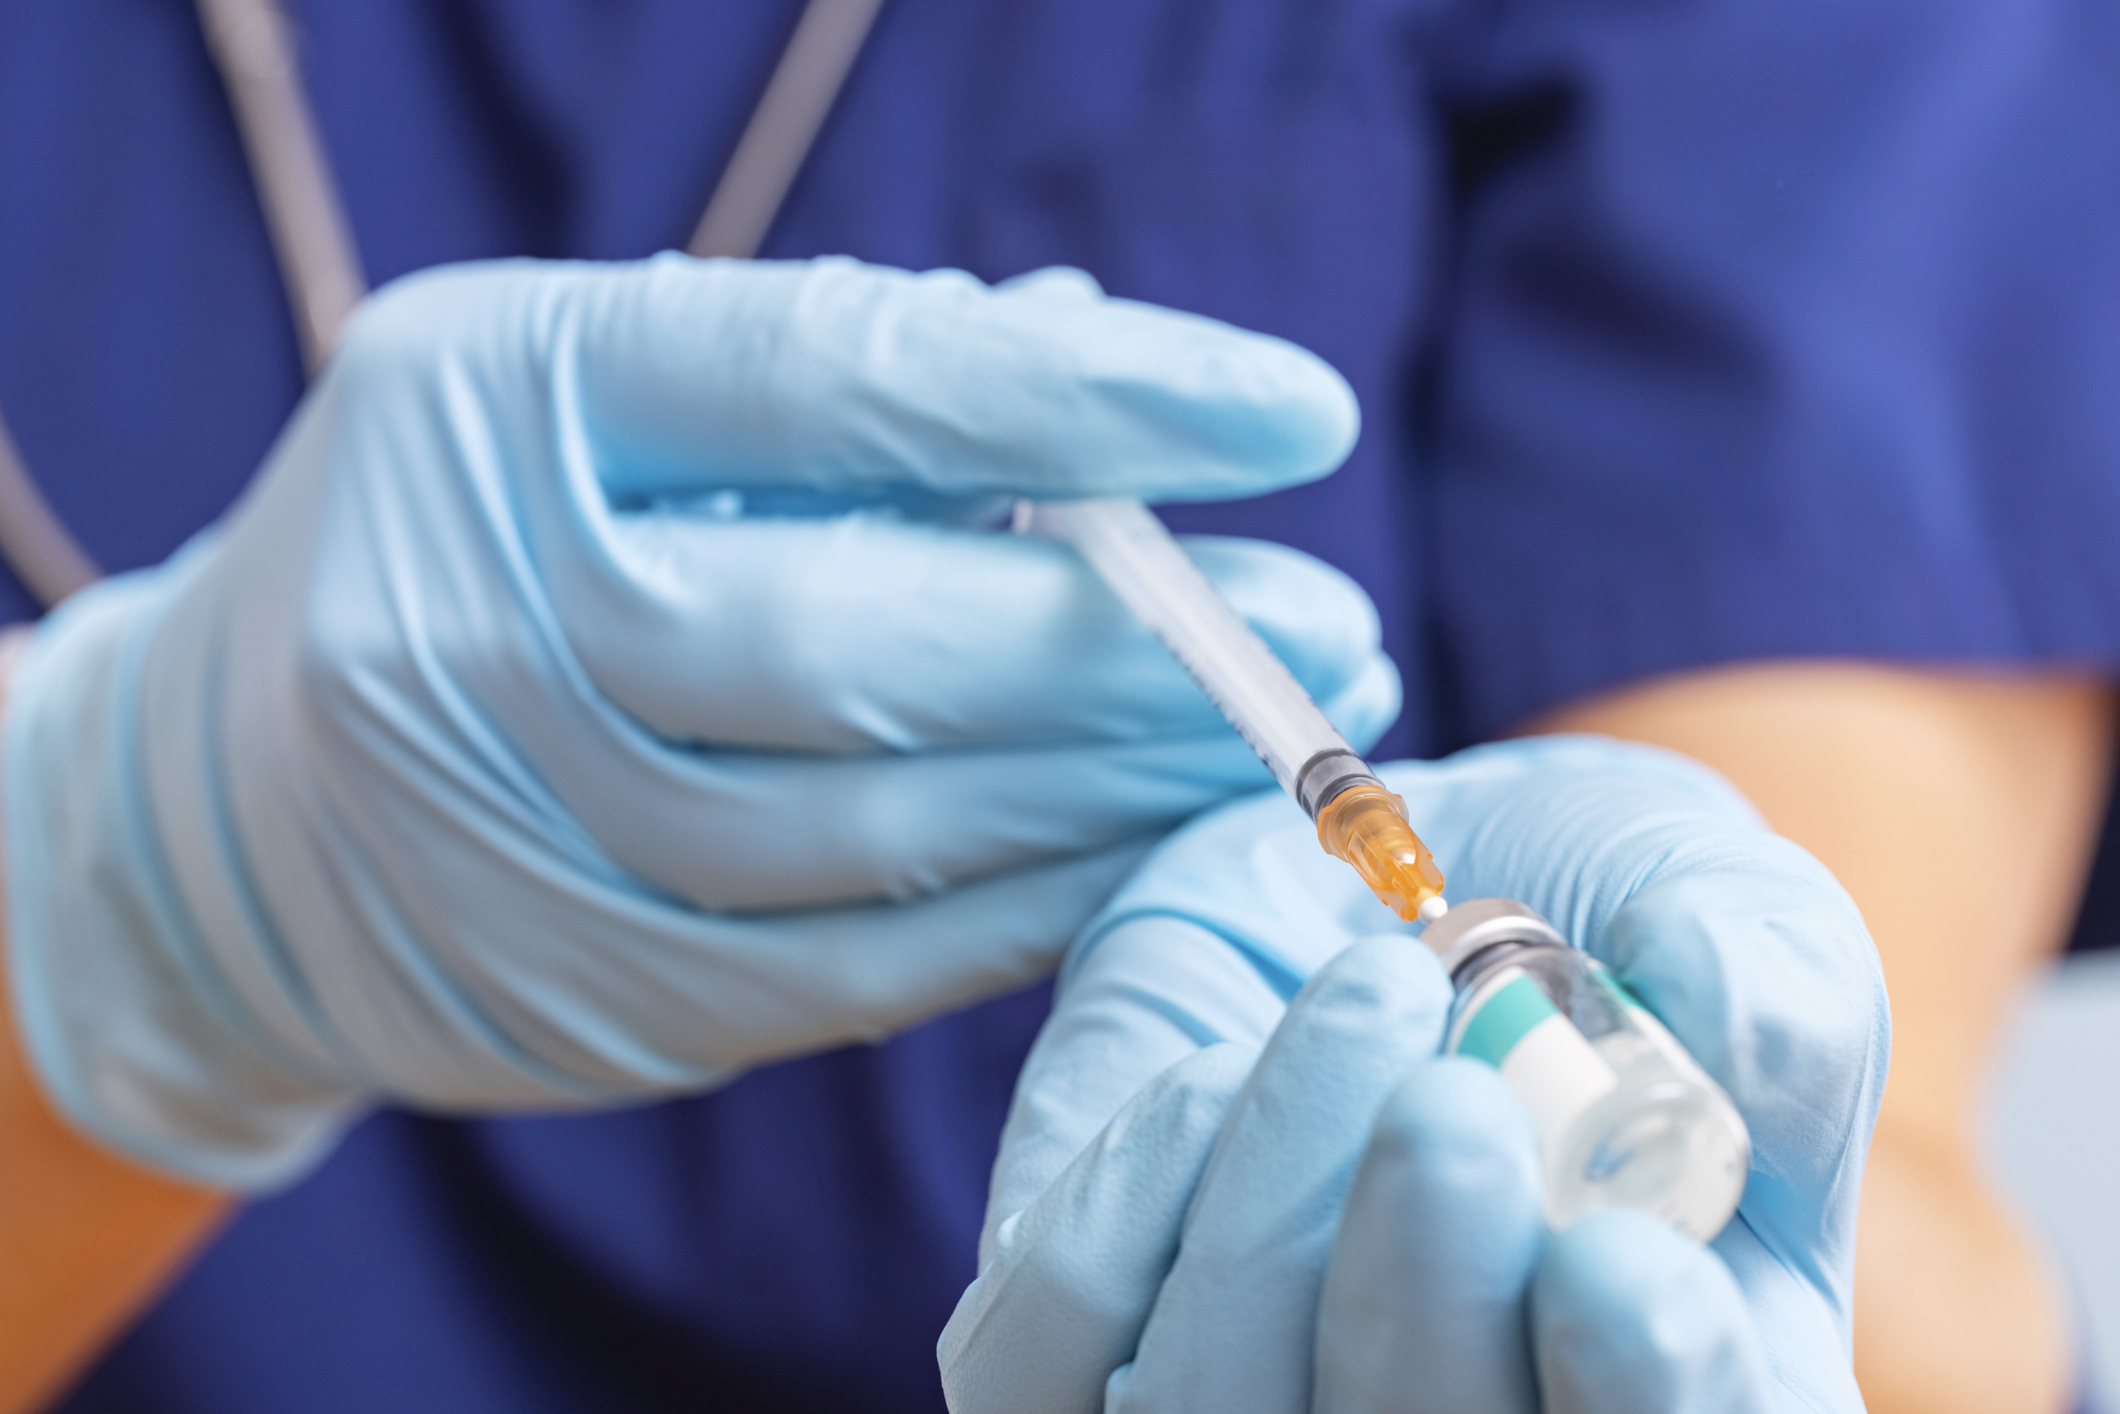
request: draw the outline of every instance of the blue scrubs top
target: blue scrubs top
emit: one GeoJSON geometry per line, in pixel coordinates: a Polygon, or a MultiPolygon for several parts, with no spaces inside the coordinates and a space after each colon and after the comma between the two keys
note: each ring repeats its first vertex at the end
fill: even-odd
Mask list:
{"type": "MultiPolygon", "coordinates": [[[[1634,5],[1522,0],[892,0],[764,253],[831,253],[1001,277],[1055,262],[1087,267],[1111,289],[1291,337],[1334,361],[1360,393],[1368,424],[1349,467],[1319,486],[1172,515],[1182,527],[1269,536],[1333,558],[1371,591],[1409,690],[1395,752],[1441,752],[1583,694],[1675,668],[1789,654],[2120,669],[2120,34],[2120,10],[2102,0],[1676,0],[1634,5]]],[[[303,1186],[247,1209],[64,1404],[70,1412],[938,1410],[932,1342],[971,1272],[987,1174],[1014,1073],[1045,1006],[1037,992],[992,1002],[890,1042],[771,1068],[707,1098],[597,1117],[457,1123],[381,1114],[303,1186]]],[[[54,504],[107,567],[152,563],[217,514],[243,485],[302,390],[287,308],[226,101],[182,0],[0,4],[0,404],[54,504]]],[[[310,88],[371,279],[487,255],[635,257],[683,243],[795,19],[798,0],[300,0],[310,88]]],[[[31,611],[18,585],[0,579],[0,614],[31,611]]]]}

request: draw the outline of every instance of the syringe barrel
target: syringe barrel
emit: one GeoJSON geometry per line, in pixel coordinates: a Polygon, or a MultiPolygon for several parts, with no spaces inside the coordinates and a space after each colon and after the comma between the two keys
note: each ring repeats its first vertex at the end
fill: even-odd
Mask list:
{"type": "Polygon", "coordinates": [[[1347,785],[1376,778],[1253,629],[1227,603],[1149,509],[1136,500],[1111,498],[1034,504],[1030,527],[1073,545],[1128,608],[1153,631],[1273,773],[1311,816],[1347,785]]]}

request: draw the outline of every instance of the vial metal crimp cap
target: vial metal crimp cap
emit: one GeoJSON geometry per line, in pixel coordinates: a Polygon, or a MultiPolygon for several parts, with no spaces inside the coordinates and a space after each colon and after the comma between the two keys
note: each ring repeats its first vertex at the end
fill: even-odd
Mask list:
{"type": "Polygon", "coordinates": [[[1524,903],[1504,898],[1485,898],[1454,905],[1441,918],[1429,924],[1419,938],[1434,951],[1453,982],[1469,962],[1492,947],[1509,943],[1569,946],[1568,940],[1544,917],[1524,903]]]}

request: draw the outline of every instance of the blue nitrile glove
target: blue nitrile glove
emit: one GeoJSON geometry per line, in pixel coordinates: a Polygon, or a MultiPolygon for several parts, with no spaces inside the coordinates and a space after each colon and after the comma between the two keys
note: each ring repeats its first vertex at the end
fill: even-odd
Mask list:
{"type": "Polygon", "coordinates": [[[1198,1410],[1224,1414],[1390,1411],[1447,1414],[1676,1414],[1861,1409],[1850,1366],[1849,1307],[1858,1180],[1884,1077],[1888,1025],[1881,974],[1857,910],[1821,865],[1776,836],[1720,778],[1672,754],[1584,737],[1511,742],[1382,772],[1449,875],[1451,897],[1507,896],[1531,904],[1608,963],[1730,1093],[1751,1128],[1754,1164],[1739,1214],[1709,1250],[1638,1213],[1600,1213],[1553,1237],[1543,1224],[1531,1124],[1498,1074],[1473,1059],[1436,1058],[1452,993],[1442,969],[1277,794],[1234,804],[1189,826],[1157,851],[1068,954],[1056,1007],[1021,1078],[996,1168],[978,1275],[939,1345],[945,1389],[956,1414],[1198,1410]]]}
{"type": "MultiPolygon", "coordinates": [[[[13,991],[37,1071],[73,1124],[147,1163],[212,1184],[261,1187],[298,1175],[358,1110],[379,1098],[450,1111],[603,1105],[710,1087],[759,1062],[885,1033],[1041,975],[1163,827],[1266,777],[1185,676],[1064,546],[971,528],[966,508],[1010,496],[1236,497],[1323,474],[1351,445],[1356,409],[1342,380],[1302,350],[1205,320],[1107,298],[1065,271],[992,290],[956,272],[916,276],[849,263],[745,264],[669,257],[632,265],[487,264],[408,278],[365,306],[240,506],[166,565],[86,591],[43,626],[8,703],[4,781],[13,991]]],[[[1278,547],[1210,540],[1195,553],[1355,736],[1381,731],[1398,692],[1365,598],[1344,576],[1278,547]]]]}

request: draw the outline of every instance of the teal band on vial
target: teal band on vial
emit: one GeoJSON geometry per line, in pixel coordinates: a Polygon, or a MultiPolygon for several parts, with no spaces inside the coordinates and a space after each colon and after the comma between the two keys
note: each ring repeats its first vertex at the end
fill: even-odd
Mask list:
{"type": "Polygon", "coordinates": [[[1645,1005],[1612,973],[1593,959],[1594,972],[1599,981],[1622,1006],[1638,1010],[1647,1011],[1645,1005]]]}
{"type": "Polygon", "coordinates": [[[1499,1068],[1507,1055],[1530,1030],[1548,1018],[1559,1014],[1550,1000],[1529,975],[1520,975],[1496,991],[1468,1020],[1456,1048],[1458,1054],[1474,1057],[1499,1068]]]}

